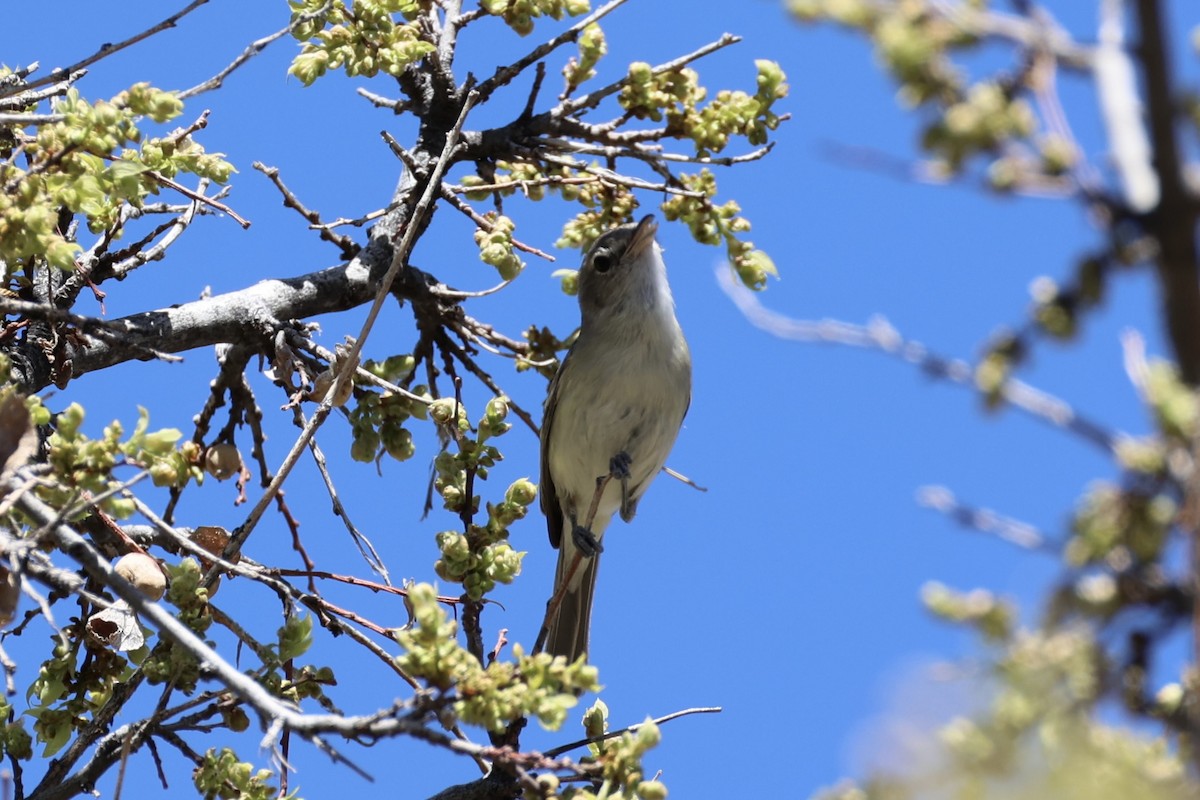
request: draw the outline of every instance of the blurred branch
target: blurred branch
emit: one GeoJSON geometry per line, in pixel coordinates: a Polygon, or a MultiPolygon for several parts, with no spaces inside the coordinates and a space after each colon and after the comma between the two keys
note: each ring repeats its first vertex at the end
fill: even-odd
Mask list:
{"type": "Polygon", "coordinates": [[[1130,210],[1139,214],[1149,211],[1158,204],[1160,197],[1159,180],[1151,166],[1152,152],[1144,124],[1144,110],[1138,92],[1133,64],[1125,45],[1124,20],[1125,0],[1102,0],[1100,7],[1101,21],[1098,33],[1098,44],[1095,61],[1095,75],[1102,116],[1107,133],[1111,157],[1123,189],[1124,201],[1130,210]]]}
{"type": "MultiPolygon", "coordinates": [[[[946,358],[931,352],[921,343],[906,339],[882,317],[875,317],[866,326],[835,320],[810,321],[793,319],[763,307],[755,294],[735,282],[728,268],[722,266],[717,269],[718,282],[723,290],[752,324],[776,337],[789,340],[835,344],[878,350],[915,365],[928,375],[976,389],[974,368],[964,360],[946,358]]],[[[1065,401],[1014,378],[1008,378],[999,390],[1001,399],[1033,416],[1072,433],[1109,454],[1113,454],[1117,439],[1111,431],[1079,414],[1065,401]]]]}
{"type": "Polygon", "coordinates": [[[1161,200],[1145,217],[1147,227],[1157,240],[1160,248],[1157,267],[1168,335],[1183,380],[1192,387],[1200,386],[1200,278],[1198,274],[1196,235],[1198,208],[1185,183],[1176,126],[1176,99],[1171,79],[1169,46],[1165,33],[1166,24],[1158,0],[1137,0],[1136,7],[1140,31],[1140,41],[1136,53],[1143,68],[1151,139],[1154,149],[1154,167],[1161,189],[1161,200]]]}
{"type": "Polygon", "coordinates": [[[1078,70],[1086,70],[1092,67],[1094,53],[1087,47],[1076,42],[1069,33],[1056,24],[1046,14],[1035,18],[1006,14],[993,10],[980,10],[975,4],[945,0],[932,0],[931,5],[937,13],[974,36],[1009,40],[1032,50],[1042,50],[1052,53],[1060,63],[1078,70]]]}
{"type": "Polygon", "coordinates": [[[951,490],[943,486],[924,486],[917,491],[917,502],[921,505],[943,513],[962,526],[992,535],[1025,549],[1058,553],[1058,548],[1050,545],[1043,534],[1031,525],[1000,514],[989,509],[971,506],[959,502],[951,490]]]}

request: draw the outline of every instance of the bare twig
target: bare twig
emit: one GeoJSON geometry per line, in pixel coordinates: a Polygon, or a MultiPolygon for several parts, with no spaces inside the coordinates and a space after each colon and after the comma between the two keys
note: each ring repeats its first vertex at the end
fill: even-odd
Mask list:
{"type": "Polygon", "coordinates": [[[490,77],[479,84],[478,89],[480,102],[484,102],[498,89],[509,83],[530,66],[564,44],[575,40],[586,27],[606,16],[628,0],[611,0],[594,12],[576,23],[559,35],[535,48],[509,65],[501,67],[490,77]]]}
{"type": "Polygon", "coordinates": [[[334,514],[341,518],[360,554],[371,570],[380,576],[387,586],[391,586],[390,574],[380,555],[369,538],[358,529],[351,519],[348,512],[342,503],[327,466],[325,457],[314,436],[309,443],[309,448],[331,500],[334,514]]]}
{"type": "Polygon", "coordinates": [[[331,411],[333,398],[337,396],[341,385],[351,379],[351,373],[358,361],[363,347],[395,279],[407,261],[420,227],[418,223],[440,192],[441,180],[447,168],[468,113],[478,97],[472,92],[466,98],[454,128],[448,133],[443,150],[427,180],[426,185],[400,241],[397,245],[390,266],[380,282],[378,292],[360,331],[328,392],[297,439],[267,488],[244,522],[235,532],[226,551],[230,554],[238,552],[273,498],[277,494],[303,450],[331,411]]]}
{"type": "Polygon", "coordinates": [[[211,207],[228,215],[233,219],[244,229],[249,228],[251,223],[242,217],[230,207],[212,197],[207,196],[193,190],[155,171],[147,173],[157,182],[174,190],[198,202],[211,207]]]}
{"type": "MultiPolygon", "coordinates": [[[[566,151],[610,159],[631,158],[644,161],[659,162],[664,161],[682,163],[722,166],[730,166],[759,160],[767,155],[774,147],[773,142],[746,154],[725,157],[713,156],[697,156],[666,152],[642,146],[598,144],[562,139],[547,138],[543,140],[556,148],[566,151]]],[[[638,188],[667,192],[689,197],[704,196],[700,193],[675,187],[666,187],[637,179],[619,175],[613,171],[579,162],[571,167],[638,188]]],[[[548,161],[555,160],[551,156],[548,161]]]]}
{"type": "Polygon", "coordinates": [[[228,65],[214,76],[188,89],[177,93],[178,99],[186,99],[204,92],[220,88],[227,77],[275,41],[289,34],[299,25],[323,14],[328,10],[330,3],[326,3],[324,6],[312,12],[298,16],[286,27],[272,34],[254,41],[250,44],[228,65]]]}
{"type": "MultiPolygon", "coordinates": [[[[155,530],[165,538],[165,549],[174,552],[182,551],[214,563],[224,572],[237,575],[261,583],[279,595],[289,607],[293,602],[315,611],[323,626],[340,633],[344,633],[377,657],[414,689],[421,688],[417,681],[399,668],[394,657],[356,628],[336,622],[329,624],[329,613],[363,624],[365,621],[313,594],[308,594],[280,579],[279,575],[296,575],[311,578],[327,578],[403,596],[408,594],[405,590],[313,570],[289,570],[262,566],[245,557],[236,563],[214,556],[194,542],[185,532],[190,530],[174,528],[161,519],[140,500],[133,495],[129,495],[140,513],[152,522],[155,530]]],[[[438,597],[440,602],[455,604],[456,598],[438,597]]],[[[373,631],[380,632],[383,627],[367,623],[373,631]]]]}
{"type": "Polygon", "coordinates": [[[347,218],[341,217],[332,221],[319,224],[310,225],[310,228],[318,230],[328,230],[338,227],[348,225],[356,227],[361,227],[367,223],[383,217],[397,208],[397,204],[391,204],[391,205],[378,209],[356,218],[347,218]]]}
{"type": "Polygon", "coordinates": [[[662,471],[669,476],[702,493],[707,493],[708,488],[700,485],[687,476],[675,470],[668,466],[664,466],[662,471]]]}
{"type": "Polygon", "coordinates": [[[356,90],[358,94],[369,101],[378,108],[386,108],[391,110],[398,115],[410,107],[410,103],[405,100],[388,98],[359,86],[356,90]]]}
{"type": "Polygon", "coordinates": [[[283,196],[285,207],[294,209],[315,229],[319,230],[321,239],[331,242],[340,249],[343,258],[347,260],[354,258],[361,248],[351,238],[332,232],[329,228],[333,226],[322,225],[320,216],[317,212],[306,207],[284,183],[280,177],[278,168],[265,166],[262,162],[254,161],[252,167],[261,172],[273,183],[283,196]]]}
{"type": "MultiPolygon", "coordinates": [[[[111,268],[114,277],[119,279],[126,276],[135,269],[148,263],[163,258],[168,248],[173,244],[192,222],[201,207],[199,201],[193,201],[184,212],[166,224],[155,229],[152,233],[152,237],[162,236],[153,245],[144,250],[139,247],[129,256],[114,263],[111,268]]],[[[142,240],[148,244],[152,238],[142,240]]]]}
{"type": "MultiPolygon", "coordinates": [[[[22,91],[26,91],[60,81],[69,76],[111,55],[167,29],[174,28],[180,19],[208,2],[208,0],[192,0],[186,7],[151,27],[129,38],[117,43],[105,43],[95,53],[68,67],[52,70],[47,76],[18,87],[22,91]]],[[[6,97],[17,92],[10,89],[0,88],[0,98],[6,97]]]]}

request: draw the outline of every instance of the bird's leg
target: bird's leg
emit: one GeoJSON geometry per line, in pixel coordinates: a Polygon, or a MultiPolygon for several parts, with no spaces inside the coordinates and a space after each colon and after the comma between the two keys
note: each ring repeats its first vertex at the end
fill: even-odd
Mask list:
{"type": "Polygon", "coordinates": [[[591,530],[600,501],[609,482],[615,478],[620,480],[622,489],[621,506],[623,514],[629,503],[628,484],[630,476],[629,467],[631,463],[631,457],[623,451],[612,458],[609,465],[610,469],[608,473],[597,478],[595,489],[584,525],[580,525],[573,514],[569,515],[572,525],[572,539],[578,550],[586,557],[590,558],[603,551],[603,546],[591,530]]]}
{"type": "Polygon", "coordinates": [[[603,551],[603,547],[599,539],[593,534],[589,528],[578,524],[572,517],[572,538],[576,547],[584,557],[590,558],[603,551]]]}
{"type": "Polygon", "coordinates": [[[610,461],[610,476],[619,479],[621,486],[621,514],[624,519],[629,520],[632,505],[629,493],[630,467],[632,460],[627,452],[623,451],[613,457],[610,461]]]}
{"type": "Polygon", "coordinates": [[[612,475],[606,475],[597,479],[595,490],[584,525],[580,525],[573,514],[569,515],[572,525],[572,539],[579,552],[585,557],[590,558],[603,551],[603,547],[600,541],[591,530],[601,497],[612,475]]]}

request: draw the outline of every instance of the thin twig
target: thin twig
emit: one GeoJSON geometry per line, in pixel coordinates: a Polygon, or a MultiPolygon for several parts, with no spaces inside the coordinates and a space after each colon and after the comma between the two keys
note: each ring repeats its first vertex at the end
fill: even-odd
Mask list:
{"type": "Polygon", "coordinates": [[[376,296],[361,329],[326,395],[300,434],[267,488],[244,522],[234,533],[226,550],[230,554],[238,552],[287,477],[319,426],[324,422],[332,408],[332,402],[344,382],[352,379],[351,374],[359,359],[363,347],[396,277],[406,264],[420,227],[419,222],[440,192],[441,180],[447,169],[468,114],[479,96],[472,91],[467,96],[454,127],[449,131],[443,150],[427,180],[427,184],[397,245],[390,265],[382,279],[376,296]]]}
{"type": "MultiPolygon", "coordinates": [[[[418,395],[369,371],[360,365],[356,365],[354,378],[404,397],[408,400],[420,403],[427,406],[433,401],[428,397],[418,395]]],[[[311,339],[303,337],[298,334],[293,334],[291,340],[299,346],[327,362],[332,363],[335,354],[311,339]]]]}
{"type": "Polygon", "coordinates": [[[358,529],[351,519],[348,512],[342,503],[327,466],[327,461],[314,436],[309,443],[310,452],[321,476],[332,503],[333,513],[342,520],[360,554],[370,569],[380,576],[386,585],[391,586],[390,574],[384,562],[370,539],[358,529]]]}
{"type": "Polygon", "coordinates": [[[393,99],[380,95],[362,87],[358,87],[355,92],[366,99],[378,108],[386,108],[391,110],[398,115],[410,107],[409,101],[401,99],[393,99]]]}
{"type": "MultiPolygon", "coordinates": [[[[107,43],[101,46],[95,53],[68,67],[52,70],[47,76],[18,87],[22,92],[56,82],[128,47],[169,28],[174,28],[180,19],[208,2],[208,0],[194,0],[183,9],[168,17],[157,24],[129,38],[115,44],[107,43]]],[[[0,97],[6,97],[17,92],[10,89],[0,88],[0,97]]]]}
{"type": "Polygon", "coordinates": [[[527,68],[567,42],[574,41],[586,27],[606,16],[628,0],[610,0],[610,1],[554,38],[540,45],[511,64],[498,68],[492,76],[480,83],[478,89],[480,101],[485,101],[498,89],[508,84],[527,68]]]}
{"type": "Polygon", "coordinates": [[[320,231],[320,238],[332,243],[340,249],[342,257],[346,260],[352,260],[362,248],[349,237],[334,233],[329,230],[330,226],[322,224],[320,216],[317,212],[306,207],[290,189],[282,181],[278,168],[265,166],[262,162],[256,161],[251,166],[262,173],[273,183],[283,196],[284,200],[284,206],[296,210],[304,219],[310,223],[310,227],[320,231]]]}
{"type": "Polygon", "coordinates": [[[174,190],[196,201],[225,213],[233,219],[244,229],[250,228],[251,223],[242,217],[230,207],[213,198],[197,192],[155,171],[149,171],[148,175],[157,182],[174,190]]]}
{"type": "Polygon", "coordinates": [[[227,77],[275,41],[289,34],[299,25],[323,14],[329,9],[331,3],[327,3],[323,6],[309,13],[297,16],[288,26],[276,32],[251,43],[228,65],[214,76],[186,90],[176,93],[180,100],[186,99],[204,92],[220,88],[227,77]]]}
{"type": "Polygon", "coordinates": [[[330,230],[334,228],[349,225],[357,227],[361,227],[367,223],[383,217],[397,208],[397,204],[393,204],[386,207],[378,209],[356,218],[351,218],[341,217],[331,221],[318,224],[311,224],[310,228],[316,230],[330,230]]]}
{"type": "MultiPolygon", "coordinates": [[[[494,222],[481,215],[455,193],[451,187],[443,185],[442,190],[442,197],[454,207],[474,222],[476,226],[490,233],[494,228],[494,222]]],[[[556,260],[553,256],[539,249],[523,243],[515,238],[510,238],[513,248],[539,257],[551,262],[556,260]]]]}
{"type": "MultiPolygon", "coordinates": [[[[648,724],[643,722],[608,732],[600,736],[583,739],[553,748],[545,752],[546,757],[553,758],[580,747],[614,738],[628,732],[634,732],[648,724]]],[[[685,716],[697,714],[720,713],[724,710],[720,707],[695,707],[681,710],[649,721],[655,725],[661,725],[685,716]]]]}

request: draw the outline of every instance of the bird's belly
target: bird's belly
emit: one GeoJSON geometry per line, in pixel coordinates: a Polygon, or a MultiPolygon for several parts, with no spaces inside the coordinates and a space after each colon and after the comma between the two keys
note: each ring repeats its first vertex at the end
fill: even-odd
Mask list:
{"type": "MultiPolygon", "coordinates": [[[[623,453],[629,456],[629,486],[634,488],[634,501],[662,468],[677,435],[685,409],[684,399],[674,396],[666,382],[652,377],[625,375],[591,391],[575,391],[561,398],[555,414],[554,440],[550,464],[560,498],[570,497],[580,517],[586,514],[598,480],[609,474],[613,458],[623,453]]],[[[610,516],[620,507],[621,491],[619,482],[614,480],[607,487],[597,513],[597,518],[610,516]]]]}

